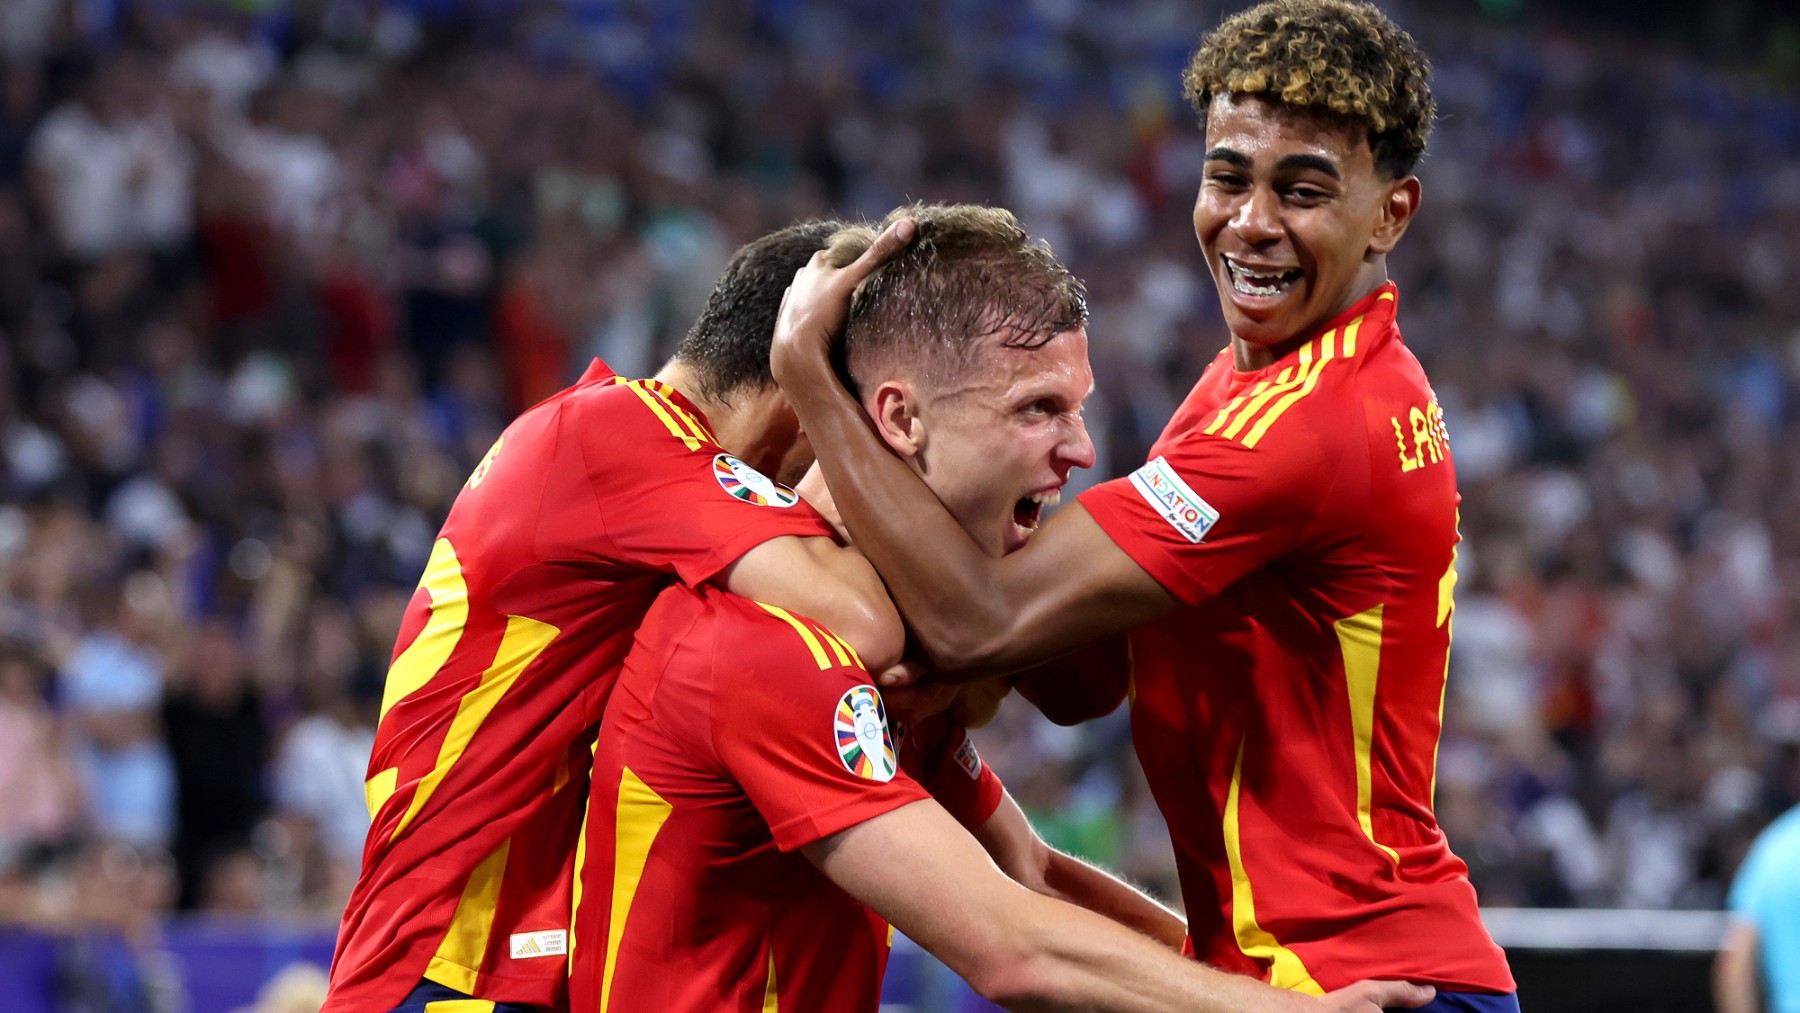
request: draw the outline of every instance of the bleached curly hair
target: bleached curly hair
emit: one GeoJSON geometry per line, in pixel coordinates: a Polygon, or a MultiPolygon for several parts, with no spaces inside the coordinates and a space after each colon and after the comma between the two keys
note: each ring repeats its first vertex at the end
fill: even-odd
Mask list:
{"type": "Polygon", "coordinates": [[[1428,85],[1430,64],[1411,36],[1372,4],[1353,0],[1271,0],[1231,16],[1205,37],[1183,74],[1184,92],[1197,111],[1204,129],[1212,99],[1219,94],[1265,96],[1289,108],[1364,128],[1378,169],[1396,180],[1411,173],[1424,153],[1437,110],[1428,85]]]}

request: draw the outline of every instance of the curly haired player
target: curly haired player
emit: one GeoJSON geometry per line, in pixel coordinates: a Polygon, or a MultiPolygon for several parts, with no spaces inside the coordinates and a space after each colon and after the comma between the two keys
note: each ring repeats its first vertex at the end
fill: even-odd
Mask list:
{"type": "MultiPolygon", "coordinates": [[[[1195,957],[1315,996],[1359,978],[1400,978],[1438,987],[1431,1010],[1518,1010],[1506,957],[1484,931],[1465,866],[1450,850],[1431,808],[1453,611],[1458,493],[1442,415],[1421,366],[1402,342],[1387,260],[1421,203],[1416,168],[1434,119],[1426,61],[1410,37],[1372,5],[1341,0],[1275,0],[1230,17],[1206,38],[1184,75],[1208,148],[1192,221],[1231,335],[1136,472],[1090,489],[1013,554],[994,558],[969,540],[907,467],[886,453],[830,370],[829,350],[852,304],[880,285],[881,258],[870,255],[839,271],[817,256],[791,289],[774,345],[773,368],[809,433],[845,524],[882,575],[936,669],[978,676],[1017,670],[1105,638],[1129,635],[1134,745],[1174,841],[1195,957]]],[[[1024,681],[1034,699],[1125,697],[1127,689],[1024,681]]]]}

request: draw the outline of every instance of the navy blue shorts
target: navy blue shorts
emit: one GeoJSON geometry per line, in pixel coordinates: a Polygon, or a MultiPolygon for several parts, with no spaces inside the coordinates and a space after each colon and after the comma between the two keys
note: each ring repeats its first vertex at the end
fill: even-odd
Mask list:
{"type": "Polygon", "coordinates": [[[1414,1013],[1521,1013],[1516,994],[1499,994],[1459,992],[1448,992],[1440,990],[1434,1000],[1424,1006],[1415,1008],[1414,1013]]]}
{"type": "Polygon", "coordinates": [[[476,999],[434,982],[422,981],[402,1002],[388,1013],[545,1013],[544,1008],[535,1006],[524,1006],[476,999]]]}

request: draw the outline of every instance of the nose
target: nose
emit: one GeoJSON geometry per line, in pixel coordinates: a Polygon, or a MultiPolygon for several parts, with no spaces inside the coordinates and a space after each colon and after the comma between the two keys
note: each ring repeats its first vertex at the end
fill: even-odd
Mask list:
{"type": "Polygon", "coordinates": [[[1062,441],[1058,445],[1058,456],[1060,463],[1066,464],[1069,469],[1078,468],[1091,468],[1096,462],[1096,449],[1083,418],[1077,414],[1072,419],[1062,441]]]}
{"type": "Polygon", "coordinates": [[[1269,187],[1253,186],[1243,196],[1230,220],[1230,228],[1245,241],[1253,244],[1278,239],[1283,231],[1280,218],[1280,199],[1269,187]]]}

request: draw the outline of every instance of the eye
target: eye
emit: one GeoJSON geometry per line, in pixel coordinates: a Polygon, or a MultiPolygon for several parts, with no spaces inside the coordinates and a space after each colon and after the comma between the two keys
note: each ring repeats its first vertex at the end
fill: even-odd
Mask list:
{"type": "Polygon", "coordinates": [[[1247,180],[1242,174],[1227,170],[1216,170],[1206,174],[1206,181],[1216,187],[1230,189],[1241,189],[1247,185],[1247,180]]]}
{"type": "Polygon", "coordinates": [[[1300,203],[1316,203],[1327,199],[1331,194],[1319,188],[1307,185],[1300,185],[1290,188],[1288,193],[1291,198],[1300,203]]]}

